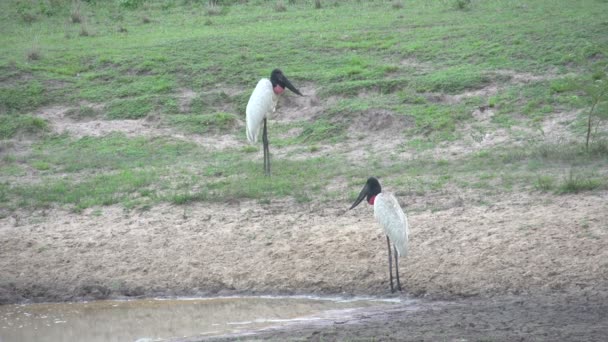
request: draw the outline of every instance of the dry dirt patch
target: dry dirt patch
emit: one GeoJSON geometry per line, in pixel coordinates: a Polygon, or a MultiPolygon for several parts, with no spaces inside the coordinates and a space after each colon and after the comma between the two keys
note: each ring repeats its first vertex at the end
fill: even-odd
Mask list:
{"type": "Polygon", "coordinates": [[[323,104],[324,100],[320,99],[317,93],[317,88],[313,85],[303,85],[302,87],[298,88],[303,95],[302,97],[287,91],[284,95],[280,97],[276,112],[272,117],[274,119],[279,122],[310,121],[320,117],[328,106],[323,104]]]}
{"type": "Polygon", "coordinates": [[[423,94],[428,101],[435,103],[441,103],[451,105],[460,103],[468,98],[479,97],[488,98],[497,94],[509,85],[514,84],[523,84],[546,81],[558,78],[558,76],[555,71],[552,71],[542,75],[518,72],[511,70],[498,70],[493,73],[497,75],[510,78],[507,82],[493,82],[479,89],[474,89],[457,94],[429,93],[423,94]]]}
{"type": "MultiPolygon", "coordinates": [[[[187,206],[160,205],[149,211],[127,212],[118,207],[105,207],[75,214],[59,210],[33,213],[18,213],[0,220],[0,272],[3,276],[0,285],[0,303],[28,300],[59,300],[140,295],[199,295],[245,293],[387,294],[385,240],[368,207],[346,212],[350,203],[300,205],[290,201],[279,201],[266,204],[244,201],[229,203],[204,203],[187,206]]],[[[400,198],[409,214],[411,229],[411,253],[400,264],[403,283],[408,294],[436,298],[555,292],[598,294],[608,292],[608,229],[607,192],[594,194],[563,196],[505,195],[489,206],[477,206],[465,198],[460,205],[436,212],[423,208],[436,207],[454,199],[410,196],[400,198]]]]}
{"type": "Polygon", "coordinates": [[[185,113],[190,112],[191,105],[193,100],[196,98],[197,94],[193,90],[184,88],[186,89],[181,89],[178,95],[177,96],[180,112],[185,113]]]}
{"type": "MultiPolygon", "coordinates": [[[[347,123],[351,132],[358,132],[376,135],[381,132],[391,134],[401,134],[405,129],[414,125],[414,120],[411,116],[400,115],[391,111],[383,109],[373,109],[366,111],[353,114],[348,116],[347,123]]],[[[379,135],[384,139],[386,136],[379,135]]]]}
{"type": "MultiPolygon", "coordinates": [[[[70,111],[77,109],[65,106],[53,106],[42,108],[34,114],[48,121],[52,130],[57,133],[67,133],[76,138],[81,138],[87,136],[98,137],[105,136],[112,133],[121,133],[129,137],[137,137],[141,136],[154,137],[159,137],[164,136],[196,143],[196,144],[210,150],[221,150],[238,146],[244,144],[244,140],[239,139],[233,135],[229,134],[207,134],[203,135],[180,133],[169,127],[164,127],[153,117],[130,120],[118,120],[88,119],[76,120],[69,115],[70,111]]],[[[86,103],[82,106],[87,106],[99,111],[103,109],[103,105],[86,103]]],[[[242,122],[238,122],[238,126],[242,126],[242,122]]]]}

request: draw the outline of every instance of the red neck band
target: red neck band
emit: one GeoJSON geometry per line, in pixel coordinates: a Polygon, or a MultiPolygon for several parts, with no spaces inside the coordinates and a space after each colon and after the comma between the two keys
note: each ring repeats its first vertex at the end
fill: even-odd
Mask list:
{"type": "Polygon", "coordinates": [[[370,197],[370,200],[369,198],[368,202],[370,205],[374,205],[375,200],[376,196],[375,194],[374,196],[370,197]]]}
{"type": "Polygon", "coordinates": [[[274,93],[278,95],[282,94],[284,90],[284,88],[279,85],[278,85],[273,88],[274,93]]]}

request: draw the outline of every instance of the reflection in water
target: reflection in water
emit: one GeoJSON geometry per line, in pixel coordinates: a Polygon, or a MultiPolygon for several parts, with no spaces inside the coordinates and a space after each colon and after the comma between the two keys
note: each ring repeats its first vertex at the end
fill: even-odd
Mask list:
{"type": "Polygon", "coordinates": [[[259,328],[297,319],[314,319],[314,315],[318,315],[329,310],[334,310],[375,306],[389,303],[375,300],[354,300],[346,301],[292,297],[229,297],[223,298],[175,300],[98,301],[94,302],[47,304],[13,305],[0,306],[0,342],[27,341],[134,341],[145,338],[151,341],[160,341],[166,339],[199,335],[215,335],[259,328]]]}

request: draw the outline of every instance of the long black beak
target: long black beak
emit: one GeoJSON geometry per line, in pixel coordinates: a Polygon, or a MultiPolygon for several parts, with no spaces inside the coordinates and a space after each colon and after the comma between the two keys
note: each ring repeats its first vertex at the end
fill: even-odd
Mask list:
{"type": "Polygon", "coordinates": [[[369,188],[367,184],[366,184],[361,191],[356,200],[349,209],[350,210],[354,208],[361,203],[368,193],[369,192],[369,188]]]}
{"type": "Polygon", "coordinates": [[[303,96],[298,89],[295,88],[287,78],[283,74],[282,81],[289,90],[290,88],[290,90],[298,95],[303,96]]]}

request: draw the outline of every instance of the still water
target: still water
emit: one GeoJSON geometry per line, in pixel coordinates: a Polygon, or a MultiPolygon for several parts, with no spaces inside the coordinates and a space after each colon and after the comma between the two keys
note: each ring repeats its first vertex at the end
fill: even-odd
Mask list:
{"type": "Polygon", "coordinates": [[[368,299],[353,299],[298,297],[223,297],[225,298],[165,299],[157,299],[122,301],[106,301],[13,305],[0,305],[0,342],[43,341],[47,342],[90,341],[162,341],[178,338],[194,336],[210,336],[230,333],[234,333],[302,320],[314,320],[331,313],[332,316],[339,317],[341,310],[396,304],[390,300],[368,299]]]}

